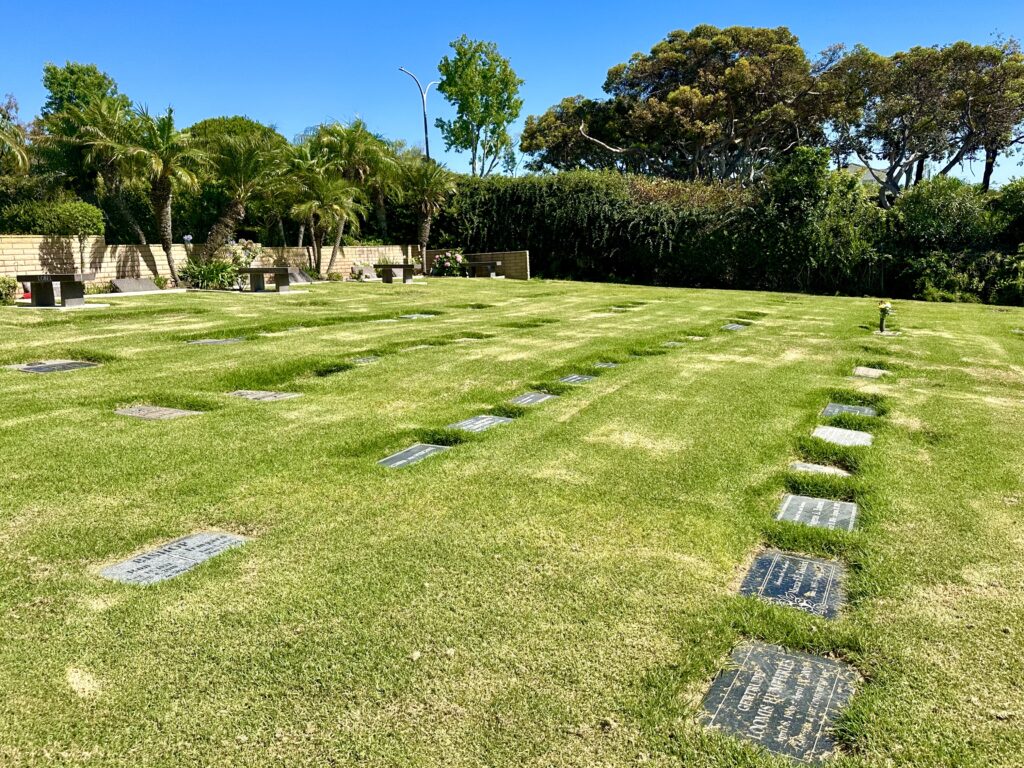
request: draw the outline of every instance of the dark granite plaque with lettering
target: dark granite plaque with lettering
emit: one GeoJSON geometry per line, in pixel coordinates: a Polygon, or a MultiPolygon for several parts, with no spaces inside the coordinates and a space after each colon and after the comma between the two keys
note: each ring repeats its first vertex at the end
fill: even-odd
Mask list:
{"type": "Polygon", "coordinates": [[[595,380],[594,376],[578,374],[572,374],[559,379],[559,382],[571,384],[580,384],[589,382],[595,380]]]}
{"type": "Polygon", "coordinates": [[[400,468],[417,463],[432,455],[448,450],[449,446],[417,443],[404,450],[398,452],[379,461],[378,464],[389,468],[400,468]]]}
{"type": "Polygon", "coordinates": [[[522,406],[533,406],[558,397],[552,394],[539,392],[527,392],[510,400],[511,403],[522,406]]]}
{"type": "Polygon", "coordinates": [[[185,343],[192,345],[220,345],[237,344],[245,340],[242,338],[209,338],[203,339],[191,340],[185,343]]]}
{"type": "Polygon", "coordinates": [[[824,465],[797,461],[790,464],[790,469],[794,471],[815,474],[822,474],[849,477],[851,473],[843,469],[829,465],[824,465]]]}
{"type": "Polygon", "coordinates": [[[833,444],[848,447],[867,447],[872,445],[873,437],[871,433],[860,431],[828,426],[819,426],[813,431],[812,436],[833,444]]]}
{"type": "Polygon", "coordinates": [[[869,417],[875,417],[878,415],[876,409],[866,406],[850,405],[830,402],[823,410],[821,415],[825,417],[836,416],[842,414],[850,414],[869,417]]]}
{"type": "Polygon", "coordinates": [[[30,373],[39,373],[43,374],[47,373],[66,372],[85,368],[98,367],[97,363],[84,361],[62,360],[47,360],[17,365],[5,366],[12,369],[30,373]]]}
{"type": "Polygon", "coordinates": [[[245,537],[232,534],[215,532],[203,532],[181,538],[138,556],[103,569],[100,574],[106,578],[128,584],[145,585],[165,580],[183,574],[205,561],[231,548],[239,546],[246,541],[245,537]]]}
{"type": "Polygon", "coordinates": [[[784,521],[833,530],[853,531],[858,511],[857,503],[794,495],[786,495],[781,504],[776,520],[784,521]]]}
{"type": "Polygon", "coordinates": [[[260,402],[271,402],[297,398],[302,396],[300,393],[277,392],[273,391],[245,390],[239,390],[229,393],[232,396],[260,402]]]}
{"type": "Polygon", "coordinates": [[[482,432],[499,425],[510,423],[513,419],[506,417],[491,415],[478,415],[453,424],[449,424],[447,428],[471,432],[482,432]]]}
{"type": "Polygon", "coordinates": [[[844,601],[843,582],[845,578],[845,570],[842,564],[837,562],[793,555],[774,550],[767,550],[756,557],[740,588],[740,594],[757,597],[769,602],[791,607],[830,619],[835,617],[844,601]]]}
{"type": "Polygon", "coordinates": [[[736,323],[730,323],[722,326],[722,330],[731,331],[740,331],[745,330],[748,326],[744,324],[736,323]]]}
{"type": "Polygon", "coordinates": [[[618,367],[618,363],[604,361],[606,362],[598,362],[594,364],[594,368],[606,369],[610,369],[618,367]]]}
{"type": "Polygon", "coordinates": [[[148,420],[170,420],[192,415],[198,415],[203,412],[155,406],[139,405],[118,409],[114,412],[118,415],[126,416],[148,420]]]}
{"type": "Polygon", "coordinates": [[[861,678],[853,667],[845,663],[807,654],[788,652],[780,647],[757,642],[743,642],[732,651],[729,667],[721,672],[712,684],[703,702],[704,720],[710,727],[719,728],[743,739],[759,744],[771,752],[805,763],[816,763],[836,750],[832,729],[837,716],[850,701],[861,678]]]}

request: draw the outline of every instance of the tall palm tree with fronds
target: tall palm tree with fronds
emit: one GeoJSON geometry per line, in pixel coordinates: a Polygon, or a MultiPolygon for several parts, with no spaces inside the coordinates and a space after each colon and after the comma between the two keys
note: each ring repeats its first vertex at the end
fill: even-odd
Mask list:
{"type": "Polygon", "coordinates": [[[0,158],[10,157],[16,170],[23,172],[28,170],[29,164],[29,159],[25,144],[24,135],[20,127],[13,123],[0,122],[0,158]]]}
{"type": "Polygon", "coordinates": [[[365,213],[360,190],[350,182],[333,174],[329,168],[320,168],[318,173],[308,175],[303,186],[302,201],[293,206],[291,212],[293,218],[309,223],[312,246],[312,270],[318,274],[322,274],[322,248],[326,232],[336,227],[337,236],[328,269],[332,269],[346,224],[358,223],[358,218],[365,213]]]}
{"type": "Polygon", "coordinates": [[[135,129],[128,135],[108,135],[102,126],[85,126],[83,143],[91,147],[101,148],[120,160],[138,162],[150,186],[150,201],[157,219],[159,238],[166,257],[172,280],[177,284],[178,276],[172,253],[172,202],[175,185],[193,189],[197,183],[194,170],[205,161],[205,154],[193,141],[188,131],[175,128],[173,110],[169,107],[165,114],[154,116],[145,109],[135,110],[135,129]]]}
{"type": "Polygon", "coordinates": [[[215,177],[228,196],[229,200],[222,214],[210,229],[202,250],[197,256],[202,260],[208,260],[233,237],[238,226],[245,217],[246,207],[253,196],[268,189],[273,181],[276,159],[272,142],[266,135],[241,135],[237,136],[227,136],[218,141],[209,158],[215,177]]]}
{"type": "Polygon", "coordinates": [[[418,242],[421,262],[426,269],[426,252],[433,219],[441,211],[456,189],[455,178],[445,167],[425,158],[414,156],[405,159],[402,164],[401,180],[403,199],[416,209],[418,222],[418,242]]]}

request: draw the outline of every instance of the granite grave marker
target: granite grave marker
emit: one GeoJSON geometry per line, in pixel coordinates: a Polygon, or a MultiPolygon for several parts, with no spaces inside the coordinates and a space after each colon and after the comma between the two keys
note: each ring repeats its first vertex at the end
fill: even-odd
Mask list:
{"type": "Polygon", "coordinates": [[[146,585],[172,578],[185,573],[205,561],[227,550],[244,544],[247,538],[233,534],[214,532],[202,532],[180,538],[138,556],[103,569],[100,574],[106,578],[128,584],[146,585]]]}
{"type": "Polygon", "coordinates": [[[797,461],[790,464],[790,470],[815,474],[822,474],[849,477],[851,473],[838,467],[797,461]]]}
{"type": "Polygon", "coordinates": [[[62,360],[48,360],[16,365],[6,366],[7,368],[29,373],[36,373],[43,374],[48,373],[65,372],[93,367],[97,367],[99,363],[84,361],[62,360]]]}
{"type": "Polygon", "coordinates": [[[543,403],[551,399],[556,399],[557,396],[549,393],[535,392],[528,392],[509,400],[513,404],[523,406],[531,406],[543,403]]]}
{"type": "Polygon", "coordinates": [[[449,449],[449,447],[440,445],[417,443],[404,450],[398,452],[379,461],[378,464],[389,468],[400,468],[417,463],[431,456],[449,449]]]}
{"type": "Polygon", "coordinates": [[[268,391],[251,390],[239,390],[228,393],[233,396],[260,402],[271,402],[297,398],[302,396],[301,393],[295,393],[268,391]]]}
{"type": "Polygon", "coordinates": [[[865,378],[878,379],[883,377],[889,375],[889,371],[882,369],[875,368],[864,366],[856,366],[853,373],[854,377],[865,378]]]}
{"type": "Polygon", "coordinates": [[[117,415],[133,417],[148,420],[170,420],[192,415],[199,415],[203,412],[155,406],[141,405],[138,405],[114,410],[117,415]]]}
{"type": "Polygon", "coordinates": [[[448,428],[470,432],[482,432],[499,425],[510,423],[513,419],[501,416],[484,414],[476,416],[448,425],[448,428]]]}
{"type": "Polygon", "coordinates": [[[845,568],[838,562],[794,555],[775,550],[767,550],[756,557],[740,588],[741,595],[754,596],[769,602],[791,607],[825,618],[835,618],[844,601],[843,584],[845,577],[845,568]]]}
{"type": "Polygon", "coordinates": [[[830,402],[823,410],[821,414],[824,417],[830,417],[842,414],[850,414],[868,417],[876,417],[878,414],[875,409],[867,406],[853,405],[830,402]]]}
{"type": "Polygon", "coordinates": [[[560,382],[570,384],[580,384],[589,382],[594,380],[596,377],[587,375],[577,374],[571,374],[559,379],[560,382]]]}
{"type": "Polygon", "coordinates": [[[781,503],[776,519],[804,525],[832,530],[853,531],[858,511],[857,503],[787,494],[781,503]]]}
{"type": "Polygon", "coordinates": [[[858,430],[852,430],[827,426],[817,426],[813,432],[812,436],[833,444],[846,447],[864,447],[871,446],[873,442],[873,436],[869,433],[858,430]]]}

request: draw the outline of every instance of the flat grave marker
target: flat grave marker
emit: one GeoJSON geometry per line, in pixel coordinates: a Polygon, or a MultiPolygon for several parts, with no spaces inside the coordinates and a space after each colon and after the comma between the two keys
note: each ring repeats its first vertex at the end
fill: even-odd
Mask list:
{"type": "Polygon", "coordinates": [[[535,392],[527,392],[511,399],[510,402],[513,404],[523,406],[530,406],[537,405],[552,399],[557,399],[557,396],[549,393],[535,392]]]}
{"type": "Polygon", "coordinates": [[[560,382],[570,384],[582,384],[592,381],[597,377],[580,374],[571,374],[559,379],[560,382]]]}
{"type": "Polygon", "coordinates": [[[839,476],[844,477],[850,477],[851,473],[838,467],[797,461],[790,464],[790,470],[815,474],[822,474],[839,476]]]}
{"type": "Polygon", "coordinates": [[[158,406],[138,405],[114,410],[117,415],[125,416],[149,420],[169,420],[194,415],[201,415],[200,411],[185,410],[158,406]]]}
{"type": "Polygon", "coordinates": [[[757,597],[765,601],[794,608],[829,619],[835,618],[844,602],[843,582],[845,578],[845,567],[838,562],[794,555],[775,550],[766,550],[758,555],[751,566],[740,588],[740,594],[757,597]]]}
{"type": "Polygon", "coordinates": [[[389,468],[400,468],[417,463],[431,456],[448,450],[450,446],[444,446],[432,444],[417,443],[377,462],[380,465],[389,468]]]}
{"type": "Polygon", "coordinates": [[[824,417],[836,416],[842,414],[851,414],[868,417],[875,417],[879,414],[875,409],[867,406],[862,406],[845,404],[830,402],[823,410],[820,414],[824,417]]]}
{"type": "Polygon", "coordinates": [[[776,520],[832,530],[853,531],[859,510],[857,503],[787,494],[781,503],[776,520]]]}
{"type": "Polygon", "coordinates": [[[62,360],[47,360],[22,364],[5,366],[6,368],[23,372],[43,374],[48,373],[66,372],[75,370],[96,367],[100,364],[86,361],[62,360]]]}
{"type": "Polygon", "coordinates": [[[259,402],[272,402],[297,398],[302,396],[301,393],[294,393],[256,390],[238,390],[228,393],[232,396],[259,402]]]}
{"type": "Polygon", "coordinates": [[[729,323],[723,326],[722,325],[722,330],[729,331],[741,331],[747,329],[748,325],[737,323],[729,323]]]}
{"type": "Polygon", "coordinates": [[[856,366],[853,372],[854,377],[875,379],[879,379],[890,374],[887,370],[863,366],[856,366]]]}
{"type": "Polygon", "coordinates": [[[618,368],[618,363],[612,362],[598,362],[594,364],[594,368],[607,369],[618,368]]]}
{"type": "Polygon", "coordinates": [[[400,351],[404,352],[419,351],[417,350],[431,349],[433,345],[423,344],[406,347],[400,351]]]}
{"type": "Polygon", "coordinates": [[[369,321],[375,323],[395,323],[399,320],[395,318],[386,318],[384,319],[378,319],[369,321]]]}
{"type": "Polygon", "coordinates": [[[698,335],[689,335],[684,338],[690,341],[700,341],[705,340],[706,337],[698,335]]]}
{"type": "Polygon", "coordinates": [[[248,540],[244,537],[232,534],[215,532],[202,532],[180,538],[130,559],[105,568],[100,572],[103,577],[126,584],[146,585],[169,579],[183,574],[205,561],[229,549],[242,545],[248,540]]]}
{"type": "Polygon", "coordinates": [[[424,319],[431,319],[436,316],[432,314],[420,313],[413,313],[409,314],[406,314],[398,316],[403,319],[415,320],[424,319]]]}
{"type": "Polygon", "coordinates": [[[663,347],[673,348],[685,346],[682,342],[676,341],[667,341],[662,344],[663,347]]]}
{"type": "Polygon", "coordinates": [[[817,426],[813,432],[812,436],[833,444],[848,447],[863,447],[872,446],[874,436],[867,432],[827,426],[817,426]]]}
{"type": "Polygon", "coordinates": [[[509,423],[513,421],[511,418],[493,415],[486,414],[476,416],[451,424],[447,425],[449,429],[453,429],[476,433],[485,431],[496,426],[509,423]]]}
{"type": "Polygon", "coordinates": [[[185,343],[191,345],[224,345],[240,343],[245,340],[242,338],[209,338],[205,339],[190,340],[185,343]]]}
{"type": "Polygon", "coordinates": [[[365,365],[372,364],[377,362],[381,359],[379,356],[370,355],[364,356],[353,358],[352,362],[357,365],[365,365]]]}
{"type": "Polygon", "coordinates": [[[733,650],[728,668],[722,671],[713,682],[703,702],[704,720],[709,727],[719,728],[740,738],[759,744],[771,752],[806,763],[817,763],[836,749],[832,728],[837,716],[850,701],[861,678],[853,667],[845,663],[807,654],[789,652],[777,646],[751,641],[742,643],[733,650]]]}

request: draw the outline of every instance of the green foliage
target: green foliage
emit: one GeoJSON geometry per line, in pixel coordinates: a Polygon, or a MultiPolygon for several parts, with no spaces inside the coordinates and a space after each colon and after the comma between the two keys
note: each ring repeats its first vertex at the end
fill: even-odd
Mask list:
{"type": "Polygon", "coordinates": [[[14,304],[19,286],[15,278],[7,276],[0,275],[0,306],[8,306],[14,304]]]}
{"type": "Polygon", "coordinates": [[[104,222],[102,212],[94,206],[80,201],[60,202],[41,202],[17,203],[0,210],[0,231],[9,234],[31,234],[65,236],[104,235],[104,222]]]}
{"type": "Polygon", "coordinates": [[[442,132],[447,149],[470,152],[472,175],[487,176],[500,166],[511,167],[514,161],[512,140],[507,129],[519,116],[523,103],[518,91],[523,82],[512,69],[509,60],[500,55],[495,43],[472,40],[463,35],[451,43],[455,57],[444,56],[438,67],[442,77],[437,89],[456,109],[456,117],[451,120],[436,119],[436,125],[442,132]]]}
{"type": "Polygon", "coordinates": [[[909,252],[960,251],[973,248],[984,248],[992,241],[996,224],[982,192],[976,187],[956,179],[941,176],[920,183],[903,194],[894,204],[890,218],[894,233],[894,246],[909,252]]]}
{"type": "Polygon", "coordinates": [[[1002,187],[992,199],[991,204],[995,213],[999,218],[999,229],[998,242],[1002,251],[1011,253],[1016,252],[1024,243],[1024,179],[1016,179],[1002,187]]]}
{"type": "Polygon", "coordinates": [[[192,287],[203,289],[231,289],[237,287],[239,278],[238,266],[231,261],[216,259],[209,261],[200,262],[190,260],[180,271],[180,277],[192,287]]]}

